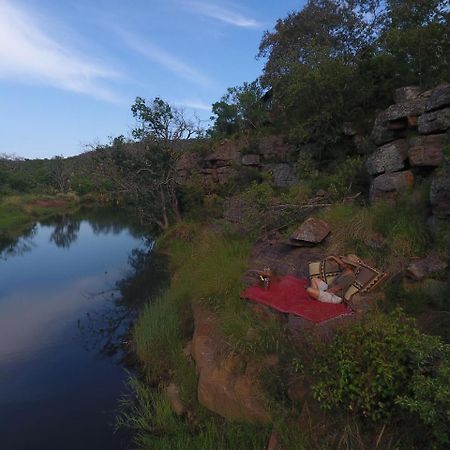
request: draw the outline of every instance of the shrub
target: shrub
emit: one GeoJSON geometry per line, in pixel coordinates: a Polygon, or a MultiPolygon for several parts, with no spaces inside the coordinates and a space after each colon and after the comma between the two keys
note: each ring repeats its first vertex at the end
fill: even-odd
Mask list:
{"type": "Polygon", "coordinates": [[[398,417],[406,411],[416,414],[423,425],[427,427],[437,443],[446,442],[445,425],[449,395],[448,385],[450,346],[442,343],[439,338],[421,334],[399,309],[390,315],[372,314],[363,322],[338,332],[331,344],[319,351],[313,369],[315,380],[313,387],[313,393],[323,409],[344,408],[372,422],[387,422],[394,414],[398,417]]]}

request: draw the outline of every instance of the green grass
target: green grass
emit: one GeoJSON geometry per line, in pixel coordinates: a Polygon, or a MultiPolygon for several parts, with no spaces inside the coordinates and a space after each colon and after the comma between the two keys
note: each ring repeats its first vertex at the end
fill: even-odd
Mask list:
{"type": "Polygon", "coordinates": [[[150,388],[136,379],[131,377],[129,384],[133,396],[124,397],[121,404],[121,414],[118,416],[116,426],[120,428],[126,428],[134,431],[135,443],[141,450],[223,450],[238,449],[259,450],[265,448],[270,435],[270,427],[238,423],[230,423],[216,416],[206,414],[201,422],[191,422],[188,418],[177,418],[172,411],[168,399],[164,393],[150,388]]]}
{"type": "Polygon", "coordinates": [[[354,253],[379,267],[389,271],[396,269],[398,265],[415,256],[422,256],[430,249],[431,241],[426,228],[426,209],[421,203],[415,204],[406,198],[396,204],[380,203],[370,206],[346,205],[335,205],[319,214],[319,216],[330,224],[332,233],[328,248],[328,254],[339,254],[354,253]]]}
{"type": "Polygon", "coordinates": [[[20,234],[21,230],[30,226],[34,221],[48,217],[57,214],[72,212],[78,207],[78,198],[73,195],[45,196],[29,195],[22,195],[8,196],[0,199],[0,232],[7,233],[14,235],[20,234]],[[40,204],[40,202],[48,202],[48,206],[40,204]]]}

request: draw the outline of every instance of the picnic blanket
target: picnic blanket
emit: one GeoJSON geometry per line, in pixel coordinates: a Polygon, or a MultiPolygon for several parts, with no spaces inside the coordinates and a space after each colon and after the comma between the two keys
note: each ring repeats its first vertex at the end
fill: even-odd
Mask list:
{"type": "Polygon", "coordinates": [[[338,317],[351,314],[351,309],[344,303],[336,304],[332,304],[320,302],[309,296],[305,288],[310,282],[306,279],[300,279],[293,276],[284,276],[276,281],[272,282],[269,288],[265,289],[257,284],[249,287],[241,293],[241,297],[273,308],[282,312],[296,315],[315,323],[323,322],[338,317]]]}
{"type": "MultiPolygon", "coordinates": [[[[347,290],[344,295],[345,300],[351,300],[352,296],[358,293],[364,294],[369,292],[377,287],[387,277],[387,273],[384,272],[369,265],[357,257],[358,261],[355,265],[355,281],[347,290]]],[[[324,260],[317,262],[309,263],[309,270],[310,278],[314,277],[318,277],[330,285],[340,272],[339,264],[332,260],[324,260]]]]}

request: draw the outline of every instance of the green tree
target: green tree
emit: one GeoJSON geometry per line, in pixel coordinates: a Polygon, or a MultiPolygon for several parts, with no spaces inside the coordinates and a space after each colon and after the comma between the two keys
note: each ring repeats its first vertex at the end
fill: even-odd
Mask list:
{"type": "Polygon", "coordinates": [[[211,131],[211,135],[227,136],[250,129],[255,130],[259,129],[263,124],[267,116],[267,111],[262,99],[264,90],[258,79],[250,83],[245,83],[241,86],[228,88],[227,93],[217,102],[212,105],[213,116],[211,118],[214,122],[211,131]]]}
{"type": "Polygon", "coordinates": [[[183,140],[196,138],[202,136],[202,131],[197,122],[186,119],[182,111],[171,106],[160,98],[156,98],[148,104],[146,100],[138,97],[131,108],[133,115],[138,120],[138,126],[132,131],[135,141],[127,140],[122,136],[114,138],[109,145],[101,148],[101,158],[99,167],[115,187],[115,191],[118,195],[125,196],[135,207],[142,221],[155,224],[161,229],[167,229],[172,222],[180,220],[180,214],[178,200],[178,188],[176,172],[178,158],[181,156],[183,140]]]}

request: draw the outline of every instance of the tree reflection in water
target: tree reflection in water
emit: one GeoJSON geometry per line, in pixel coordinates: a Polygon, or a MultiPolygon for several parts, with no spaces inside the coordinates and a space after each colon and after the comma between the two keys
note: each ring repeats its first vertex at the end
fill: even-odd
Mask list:
{"type": "Polygon", "coordinates": [[[54,242],[57,247],[62,248],[68,248],[77,240],[80,227],[81,221],[73,218],[69,216],[61,216],[52,223],[54,229],[50,237],[50,242],[54,242]]]}
{"type": "Polygon", "coordinates": [[[0,260],[6,260],[11,257],[19,256],[31,251],[35,246],[33,239],[36,234],[37,230],[37,225],[32,225],[26,230],[18,237],[14,237],[9,234],[4,232],[0,232],[0,260]]]}
{"type": "Polygon", "coordinates": [[[78,326],[82,334],[86,350],[96,349],[100,357],[114,357],[121,363],[131,363],[128,357],[131,355],[130,338],[131,325],[137,317],[139,312],[145,304],[155,298],[167,288],[169,281],[169,276],[167,268],[167,257],[155,251],[153,240],[147,239],[143,248],[136,248],[131,251],[129,257],[130,272],[127,276],[116,282],[115,287],[107,291],[87,294],[92,298],[100,296],[104,299],[102,308],[87,314],[84,320],[79,320],[78,326]]]}
{"type": "MultiPolygon", "coordinates": [[[[124,362],[131,325],[146,302],[158,296],[167,286],[169,282],[167,267],[167,258],[155,250],[153,239],[144,239],[144,245],[131,251],[128,260],[130,268],[129,273],[125,277],[118,281],[108,291],[86,294],[93,299],[102,299],[102,307],[89,314],[83,319],[78,321],[78,327],[82,334],[82,339],[87,349],[97,349],[100,356],[113,356],[124,362]]],[[[119,234],[126,228],[127,232],[136,239],[142,238],[143,234],[142,228],[130,223],[128,219],[116,211],[110,210],[85,210],[72,215],[56,215],[41,221],[39,225],[52,227],[49,241],[58,247],[68,249],[78,239],[81,223],[87,221],[95,234],[119,234]]],[[[0,233],[0,260],[20,255],[32,250],[36,245],[33,241],[38,229],[38,225],[34,224],[19,237],[14,237],[6,233],[0,233]]]]}

